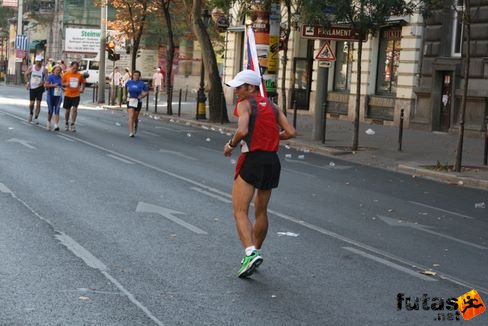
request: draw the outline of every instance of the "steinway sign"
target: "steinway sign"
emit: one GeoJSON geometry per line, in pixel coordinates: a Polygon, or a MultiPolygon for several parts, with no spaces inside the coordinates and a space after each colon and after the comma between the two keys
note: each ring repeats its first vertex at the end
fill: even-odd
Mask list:
{"type": "MultiPolygon", "coordinates": [[[[302,28],[302,32],[301,36],[304,38],[315,39],[337,40],[350,41],[359,41],[359,32],[348,27],[335,27],[325,28],[317,26],[303,25],[302,28]]],[[[365,36],[362,41],[366,41],[367,37],[365,36]]]]}

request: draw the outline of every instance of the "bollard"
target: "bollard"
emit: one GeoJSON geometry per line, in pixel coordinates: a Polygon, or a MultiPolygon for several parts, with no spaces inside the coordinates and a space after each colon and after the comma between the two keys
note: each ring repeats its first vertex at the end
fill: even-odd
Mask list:
{"type": "Polygon", "coordinates": [[[185,95],[185,102],[187,102],[188,92],[188,85],[186,86],[185,95]]]}
{"type": "Polygon", "coordinates": [[[169,115],[173,115],[172,105],[173,101],[173,86],[169,86],[171,87],[168,87],[168,96],[167,100],[168,104],[167,109],[167,114],[169,115]]]}
{"type": "Polygon", "coordinates": [[[95,85],[95,99],[98,99],[98,93],[99,89],[98,84],[97,82],[95,85]]]}
{"type": "Polygon", "coordinates": [[[146,113],[148,111],[149,105],[149,91],[146,97],[146,113]]]}
{"type": "Polygon", "coordinates": [[[321,141],[323,145],[324,144],[326,139],[326,134],[327,116],[327,106],[328,104],[326,100],[323,104],[323,122],[322,120],[323,125],[321,137],[321,141]]]}
{"type": "Polygon", "coordinates": [[[403,132],[404,114],[404,109],[401,109],[400,116],[399,134],[398,139],[398,151],[402,151],[402,144],[403,132]]]}
{"type": "Polygon", "coordinates": [[[178,114],[177,114],[179,118],[181,115],[181,108],[182,94],[182,90],[180,87],[179,93],[178,108],[178,114]]]}
{"type": "Polygon", "coordinates": [[[219,123],[224,124],[224,115],[225,111],[223,111],[227,108],[224,108],[224,103],[225,101],[224,94],[225,93],[221,92],[220,100],[221,116],[221,122],[219,123]]]}
{"type": "Polygon", "coordinates": [[[297,116],[297,112],[296,99],[294,99],[293,102],[293,110],[294,114],[293,119],[293,126],[296,130],[297,116]]]}
{"type": "Polygon", "coordinates": [[[488,161],[488,116],[486,117],[485,118],[485,142],[484,155],[483,164],[486,165],[487,165],[488,161]]]}
{"type": "Polygon", "coordinates": [[[120,108],[122,104],[123,92],[123,88],[119,86],[118,100],[119,104],[119,108],[120,108]]]}
{"type": "Polygon", "coordinates": [[[92,87],[92,103],[95,103],[95,97],[96,99],[95,94],[95,83],[92,87]]]}
{"type": "Polygon", "coordinates": [[[110,106],[111,104],[111,100],[112,96],[111,98],[112,91],[112,87],[108,87],[108,102],[110,106]]]}
{"type": "Polygon", "coordinates": [[[156,86],[155,89],[155,105],[154,112],[157,113],[158,96],[159,92],[159,86],[156,86]]]}

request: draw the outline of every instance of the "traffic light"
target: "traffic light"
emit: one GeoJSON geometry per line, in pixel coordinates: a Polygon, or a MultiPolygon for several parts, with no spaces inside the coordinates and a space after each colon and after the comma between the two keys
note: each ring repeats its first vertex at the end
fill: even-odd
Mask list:
{"type": "Polygon", "coordinates": [[[106,45],[106,49],[108,53],[108,59],[112,61],[115,61],[120,60],[120,54],[116,54],[115,51],[115,44],[113,41],[109,41],[106,45]]]}

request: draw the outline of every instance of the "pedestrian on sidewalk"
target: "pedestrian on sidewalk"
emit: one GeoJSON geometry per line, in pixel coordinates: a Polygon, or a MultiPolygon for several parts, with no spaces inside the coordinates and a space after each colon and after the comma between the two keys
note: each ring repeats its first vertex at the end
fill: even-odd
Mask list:
{"type": "Polygon", "coordinates": [[[152,84],[155,94],[157,93],[159,95],[162,90],[163,78],[163,76],[160,68],[156,68],[156,70],[152,77],[152,84]]]}
{"type": "Polygon", "coordinates": [[[62,84],[65,90],[64,94],[64,98],[63,107],[65,110],[65,124],[66,122],[65,130],[68,131],[76,132],[75,124],[77,116],[77,111],[79,104],[80,100],[80,96],[84,91],[85,84],[85,80],[82,74],[78,70],[79,65],[77,61],[73,61],[69,69],[63,74],[62,79],[62,84]],[[71,114],[71,124],[69,124],[70,118],[71,114]]]}
{"type": "Polygon", "coordinates": [[[38,124],[38,117],[40,113],[40,107],[44,90],[44,83],[46,79],[47,75],[47,71],[43,65],[43,57],[40,55],[36,55],[35,60],[35,64],[29,67],[24,75],[26,81],[27,79],[26,87],[29,91],[30,98],[29,109],[29,117],[28,119],[29,123],[33,121],[33,115],[35,124],[38,124]],[[35,108],[35,117],[34,114],[34,106],[35,108]]]}
{"type": "Polygon", "coordinates": [[[245,252],[238,274],[240,278],[248,277],[253,274],[255,270],[264,260],[259,252],[265,239],[268,228],[268,222],[267,209],[272,190],[278,186],[281,167],[277,153],[280,141],[295,137],[296,132],[282,112],[269,100],[260,95],[259,86],[262,80],[257,73],[251,70],[242,70],[226,85],[234,88],[238,102],[233,114],[238,117],[238,127],[234,135],[224,146],[224,156],[230,156],[234,148],[241,143],[241,154],[236,165],[232,195],[232,201],[237,230],[245,252]],[[254,203],[255,213],[255,224],[251,223],[248,215],[250,204],[256,192],[254,203]]]}
{"type": "Polygon", "coordinates": [[[132,74],[132,79],[127,82],[126,85],[128,96],[127,110],[128,112],[128,121],[129,137],[134,137],[137,131],[138,127],[138,119],[139,113],[142,107],[142,103],[141,99],[148,95],[148,88],[144,81],[140,80],[141,72],[135,69],[132,74]]]}
{"type": "Polygon", "coordinates": [[[62,88],[62,76],[61,78],[62,67],[59,65],[54,65],[52,72],[48,77],[44,85],[47,90],[47,97],[46,97],[48,108],[48,114],[47,129],[51,131],[51,119],[53,116],[54,124],[54,131],[59,131],[59,113],[62,100],[63,89],[62,88]]]}
{"type": "Polygon", "coordinates": [[[124,75],[122,77],[121,81],[123,93],[123,97],[122,102],[125,103],[127,102],[127,91],[126,84],[131,78],[130,70],[127,66],[125,69],[124,75]]]}

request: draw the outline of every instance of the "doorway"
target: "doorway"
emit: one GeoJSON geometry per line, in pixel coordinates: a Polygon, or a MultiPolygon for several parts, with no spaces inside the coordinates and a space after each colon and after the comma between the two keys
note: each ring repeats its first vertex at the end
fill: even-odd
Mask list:
{"type": "Polygon", "coordinates": [[[442,72],[442,79],[441,94],[439,122],[439,131],[448,132],[450,127],[451,117],[452,95],[452,72],[442,72]]]}

